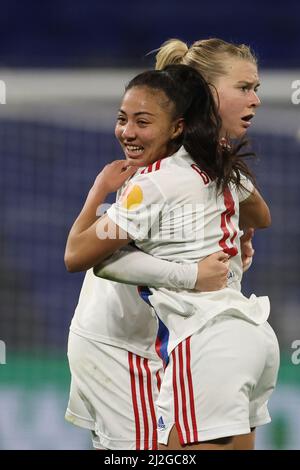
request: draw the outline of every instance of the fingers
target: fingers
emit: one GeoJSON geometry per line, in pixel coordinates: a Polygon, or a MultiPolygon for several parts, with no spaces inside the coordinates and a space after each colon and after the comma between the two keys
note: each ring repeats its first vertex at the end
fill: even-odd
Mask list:
{"type": "Polygon", "coordinates": [[[107,164],[107,166],[114,167],[120,167],[122,169],[127,169],[129,166],[128,162],[125,160],[115,160],[112,162],[107,164]]]}
{"type": "Polygon", "coordinates": [[[253,246],[249,247],[248,248],[246,254],[247,257],[253,257],[255,252],[255,250],[251,247],[253,246]]]}
{"type": "Polygon", "coordinates": [[[118,173],[123,176],[127,178],[126,179],[136,173],[138,167],[130,166],[126,160],[115,160],[104,167],[105,170],[106,168],[109,172],[109,169],[116,172],[116,176],[118,173]]]}
{"type": "Polygon", "coordinates": [[[220,261],[225,262],[229,261],[229,255],[223,252],[224,251],[221,251],[217,252],[210,256],[217,258],[216,259],[220,261]]]}
{"type": "Polygon", "coordinates": [[[225,266],[227,272],[228,272],[230,264],[229,266],[229,259],[227,260],[223,260],[222,262],[223,266],[225,266]]]}
{"type": "Polygon", "coordinates": [[[227,286],[229,267],[229,256],[225,253],[220,251],[208,256],[197,263],[199,267],[197,280],[195,289],[203,292],[208,291],[214,291],[218,290],[223,289],[227,286]]]}
{"type": "Polygon", "coordinates": [[[205,259],[207,262],[212,261],[210,262],[219,261],[226,264],[228,262],[229,265],[229,259],[230,259],[229,255],[223,252],[224,251],[219,251],[217,252],[216,252],[199,261],[198,263],[202,263],[204,260],[205,259]]]}
{"type": "Polygon", "coordinates": [[[253,239],[254,233],[255,232],[254,228],[247,228],[249,229],[245,230],[243,237],[242,235],[242,240],[243,242],[250,241],[253,239]]]}
{"type": "Polygon", "coordinates": [[[129,176],[130,176],[136,173],[136,172],[138,168],[139,167],[129,166],[125,169],[126,174],[129,176]]]}
{"type": "Polygon", "coordinates": [[[253,245],[247,246],[249,245],[243,245],[242,247],[242,251],[241,256],[242,260],[243,260],[249,257],[253,257],[255,252],[255,251],[252,246],[253,245]]]}
{"type": "Polygon", "coordinates": [[[246,272],[250,267],[252,263],[253,259],[252,257],[247,257],[247,258],[243,260],[243,272],[246,272]]]}
{"type": "Polygon", "coordinates": [[[112,163],[117,165],[116,166],[120,168],[125,174],[125,171],[127,175],[132,175],[137,171],[138,167],[134,166],[130,166],[126,160],[118,160],[112,163]]]}

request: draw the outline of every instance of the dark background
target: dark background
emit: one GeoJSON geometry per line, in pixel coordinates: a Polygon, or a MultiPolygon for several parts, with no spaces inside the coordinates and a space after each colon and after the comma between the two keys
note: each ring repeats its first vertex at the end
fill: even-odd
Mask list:
{"type": "Polygon", "coordinates": [[[258,54],[263,67],[280,68],[299,67],[300,41],[300,4],[299,0],[279,1],[262,1],[256,0],[245,2],[238,0],[205,2],[197,0],[178,1],[162,0],[143,1],[143,0],[114,1],[92,0],[81,1],[62,0],[40,1],[30,0],[22,1],[1,1],[0,30],[0,66],[29,67],[76,67],[141,65],[146,52],[153,50],[169,37],[178,37],[190,42],[202,38],[218,36],[228,41],[250,43],[258,54]]]}

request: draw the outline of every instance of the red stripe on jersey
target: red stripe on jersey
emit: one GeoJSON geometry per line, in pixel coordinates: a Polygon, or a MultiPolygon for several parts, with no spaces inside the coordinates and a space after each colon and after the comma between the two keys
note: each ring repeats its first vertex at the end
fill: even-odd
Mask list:
{"type": "Polygon", "coordinates": [[[152,432],[152,445],[151,449],[153,450],[157,450],[157,423],[154,405],[152,390],[152,385],[151,374],[148,363],[148,359],[144,359],[144,367],[146,371],[147,375],[147,384],[148,400],[151,414],[152,426],[153,431],[152,432]]]}
{"type": "Polygon", "coordinates": [[[163,361],[163,358],[161,352],[161,347],[162,343],[161,339],[157,336],[156,338],[155,345],[155,349],[157,354],[162,361],[163,361]]]}
{"type": "Polygon", "coordinates": [[[149,173],[156,171],[160,169],[162,159],[160,159],[142,170],[140,174],[149,173]]]}
{"type": "Polygon", "coordinates": [[[233,245],[234,240],[237,234],[237,231],[232,223],[231,218],[235,213],[234,202],[230,191],[227,187],[224,191],[224,202],[226,210],[221,214],[221,228],[223,232],[223,238],[219,242],[219,244],[225,253],[226,253],[230,256],[234,256],[239,252],[236,246],[229,247],[226,243],[227,240],[230,236],[230,234],[227,226],[229,226],[233,232],[233,234],[230,240],[231,244],[233,245]]]}
{"type": "Polygon", "coordinates": [[[139,414],[137,400],[137,395],[136,391],[135,378],[133,360],[133,354],[130,352],[128,352],[128,358],[130,375],[131,389],[132,398],[134,414],[135,423],[136,431],[136,450],[140,450],[140,429],[139,414]]]}
{"type": "Polygon", "coordinates": [[[176,357],[175,353],[176,349],[172,351],[173,365],[173,383],[174,403],[174,410],[175,424],[178,434],[181,445],[183,445],[184,441],[182,432],[179,420],[179,408],[178,393],[177,389],[176,370],[176,357]]]}
{"type": "Polygon", "coordinates": [[[152,166],[152,164],[150,165],[149,166],[144,168],[140,173],[141,174],[145,174],[151,172],[152,166]]]}
{"type": "Polygon", "coordinates": [[[157,385],[158,391],[160,391],[161,385],[161,380],[159,371],[157,371],[156,374],[157,385]]]}
{"type": "Polygon", "coordinates": [[[191,370],[191,354],[190,345],[191,337],[189,337],[186,341],[186,369],[187,373],[188,383],[190,402],[191,418],[192,422],[193,434],[193,442],[198,442],[197,423],[196,419],[195,406],[194,397],[193,386],[191,370]]]}
{"type": "Polygon", "coordinates": [[[153,171],[156,171],[160,169],[161,164],[161,160],[158,160],[155,165],[155,170],[153,171]]]}
{"type": "Polygon", "coordinates": [[[138,371],[139,385],[140,392],[143,417],[144,425],[144,450],[149,450],[149,426],[145,399],[144,384],[143,375],[140,362],[141,360],[140,356],[136,356],[136,362],[138,371]]]}
{"type": "Polygon", "coordinates": [[[191,168],[199,174],[202,179],[204,184],[206,185],[210,182],[210,178],[207,174],[207,173],[202,170],[201,169],[198,165],[194,164],[191,164],[191,168]]]}
{"type": "Polygon", "coordinates": [[[186,442],[191,442],[190,436],[190,432],[189,427],[187,415],[187,406],[185,388],[183,369],[183,360],[182,343],[180,343],[178,347],[179,363],[179,368],[180,386],[181,390],[182,410],[184,427],[186,432],[186,442]]]}

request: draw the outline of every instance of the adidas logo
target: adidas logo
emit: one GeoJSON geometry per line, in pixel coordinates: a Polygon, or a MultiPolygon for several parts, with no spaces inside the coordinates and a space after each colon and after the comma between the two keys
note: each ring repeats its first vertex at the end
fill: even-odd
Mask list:
{"type": "Polygon", "coordinates": [[[166,426],[165,425],[162,417],[161,416],[158,420],[158,429],[165,429],[166,426]]]}

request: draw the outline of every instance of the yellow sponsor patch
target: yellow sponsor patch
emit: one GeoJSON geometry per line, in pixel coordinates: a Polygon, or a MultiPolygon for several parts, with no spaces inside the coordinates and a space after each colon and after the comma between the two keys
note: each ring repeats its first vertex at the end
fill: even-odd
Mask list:
{"type": "Polygon", "coordinates": [[[143,193],[141,187],[137,185],[135,185],[131,188],[130,188],[128,193],[127,194],[127,190],[124,195],[124,198],[122,202],[122,206],[128,210],[134,210],[142,203],[143,199],[143,193]]]}

